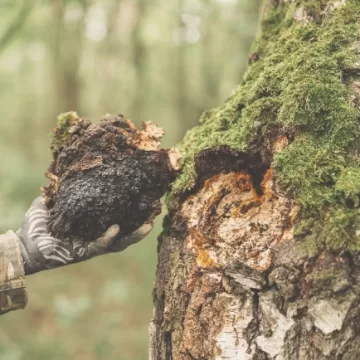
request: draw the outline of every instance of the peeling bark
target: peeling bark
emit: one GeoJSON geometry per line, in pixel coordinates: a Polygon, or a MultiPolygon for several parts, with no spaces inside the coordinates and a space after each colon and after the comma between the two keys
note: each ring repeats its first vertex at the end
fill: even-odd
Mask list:
{"type": "MultiPolygon", "coordinates": [[[[343,234],[345,240],[335,247],[331,240],[334,234],[327,231],[331,210],[358,206],[348,197],[343,201],[348,205],[341,205],[339,198],[330,199],[313,209],[313,217],[304,215],[306,207],[296,190],[288,191],[279,180],[280,170],[275,165],[276,154],[280,154],[296,140],[308,135],[301,126],[289,129],[278,124],[269,131],[260,133],[245,152],[237,151],[227,144],[195,152],[194,170],[196,178],[193,186],[177,194],[169,214],[164,223],[164,231],[159,240],[158,251],[159,259],[154,297],[154,314],[150,327],[150,360],[219,360],[228,359],[261,360],[360,360],[360,304],[359,300],[360,258],[357,222],[353,223],[354,232],[349,232],[345,221],[335,229],[343,234]]],[[[314,28],[335,12],[351,5],[360,15],[360,3],[348,0],[320,2],[280,0],[270,2],[265,11],[282,13],[282,17],[314,28]]],[[[346,79],[339,77],[338,82],[345,81],[353,91],[348,100],[358,112],[360,70],[359,61],[354,61],[350,72],[344,71],[346,79]]],[[[337,185],[326,181],[322,186],[326,189],[341,185],[339,178],[337,185]]],[[[354,56],[359,54],[357,42],[351,45],[354,56]]],[[[359,147],[357,142],[351,158],[357,157],[359,147]]],[[[243,113],[248,105],[235,104],[243,113]]],[[[248,126],[235,117],[240,127],[248,126]]],[[[343,24],[333,22],[334,30],[343,24]]],[[[257,121],[261,121],[261,112],[257,112],[257,121]]],[[[298,107],[306,106],[299,99],[298,107]]],[[[216,127],[210,137],[220,130],[216,127]]],[[[313,176],[304,172],[303,178],[313,176]]],[[[256,77],[246,80],[256,82],[256,77]]],[[[315,41],[311,37],[305,41],[315,41]]],[[[336,46],[346,46],[339,42],[336,46]]]]}

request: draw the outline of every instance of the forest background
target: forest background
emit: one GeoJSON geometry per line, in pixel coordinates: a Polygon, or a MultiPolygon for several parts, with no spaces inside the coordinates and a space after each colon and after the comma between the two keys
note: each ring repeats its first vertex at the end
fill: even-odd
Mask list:
{"type": "MultiPolygon", "coordinates": [[[[181,140],[187,129],[195,125],[204,110],[220,105],[241,81],[247,65],[250,46],[257,31],[261,0],[0,0],[0,231],[15,230],[21,225],[22,217],[46,180],[43,175],[50,162],[50,134],[59,113],[74,110],[80,115],[97,122],[104,113],[122,113],[137,124],[150,120],[167,130],[162,146],[171,147],[181,140]]],[[[27,279],[29,303],[26,309],[5,315],[0,321],[0,359],[13,360],[71,359],[84,360],[106,359],[129,360],[144,360],[148,358],[148,326],[152,310],[152,291],[156,268],[156,239],[161,230],[161,216],[151,234],[141,243],[120,254],[110,255],[77,265],[38,274],[27,279]]]]}

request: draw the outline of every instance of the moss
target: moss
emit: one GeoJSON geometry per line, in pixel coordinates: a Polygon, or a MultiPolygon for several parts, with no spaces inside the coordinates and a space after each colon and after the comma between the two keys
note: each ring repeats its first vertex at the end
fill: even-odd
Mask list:
{"type": "Polygon", "coordinates": [[[336,184],[336,188],[335,189],[336,191],[342,193],[347,199],[347,197],[351,197],[358,196],[360,193],[360,168],[353,167],[349,167],[345,169],[344,168],[336,184]]]}
{"type": "Polygon", "coordinates": [[[285,151],[275,154],[274,162],[277,172],[278,182],[281,187],[286,190],[289,196],[295,197],[302,206],[309,209],[316,208],[318,209],[336,200],[336,193],[334,187],[338,180],[341,173],[347,164],[346,154],[341,147],[333,147],[332,145],[313,136],[298,137],[285,151]]]}
{"type": "Polygon", "coordinates": [[[339,208],[331,211],[327,220],[324,225],[324,239],[326,248],[333,250],[344,249],[355,251],[360,251],[360,209],[353,209],[339,208]]]}
{"type": "Polygon", "coordinates": [[[307,14],[311,17],[317,22],[319,22],[321,18],[321,14],[322,12],[325,8],[328,3],[328,0],[304,0],[303,3],[304,8],[307,14]]]}
{"type": "MultiPolygon", "coordinates": [[[[339,248],[349,241],[354,248],[358,247],[356,232],[359,216],[355,199],[360,193],[360,158],[357,154],[360,136],[360,131],[357,112],[352,103],[354,93],[350,84],[356,57],[353,45],[359,38],[360,4],[355,0],[348,0],[344,6],[327,13],[330,1],[309,0],[298,3],[284,3],[268,7],[264,18],[262,35],[254,42],[252,52],[259,54],[259,60],[253,63],[246,73],[243,84],[237,88],[223,106],[204,113],[200,125],[188,132],[180,146],[184,156],[184,170],[174,184],[170,199],[175,199],[177,195],[192,188],[197,180],[194,166],[197,153],[206,149],[212,149],[225,145],[236,151],[247,151],[256,144],[260,147],[263,139],[275,135],[279,129],[282,134],[295,135],[295,140],[284,150],[274,156],[273,166],[280,186],[302,206],[302,219],[314,217],[322,222],[327,232],[323,244],[332,249],[339,248]],[[309,20],[302,23],[293,19],[299,6],[303,7],[309,20]],[[325,208],[327,219],[320,218],[325,208]]],[[[316,236],[309,240],[305,237],[302,242],[314,252],[319,246],[313,245],[316,236]]]]}
{"type": "MultiPolygon", "coordinates": [[[[265,11],[264,17],[262,21],[262,28],[265,30],[262,35],[262,43],[273,40],[273,37],[279,35],[281,31],[283,31],[284,27],[289,27],[292,25],[293,21],[292,17],[289,17],[288,9],[283,6],[272,8],[269,12],[267,8],[265,11]]],[[[260,49],[261,49],[265,46],[261,46],[260,49]]]]}
{"type": "Polygon", "coordinates": [[[58,116],[57,119],[57,124],[53,132],[52,137],[52,148],[53,152],[56,152],[69,137],[70,135],[69,130],[76,122],[80,120],[76,112],[66,112],[68,113],[63,113],[58,116]]]}
{"type": "Polygon", "coordinates": [[[310,258],[316,256],[320,249],[320,245],[317,240],[316,238],[316,234],[312,234],[308,236],[301,242],[295,243],[294,249],[294,253],[298,254],[300,257],[305,258],[310,258]]]}
{"type": "Polygon", "coordinates": [[[319,235],[323,228],[323,220],[317,218],[316,211],[308,217],[300,217],[294,230],[295,248],[295,253],[302,254],[301,258],[302,257],[308,258],[316,255],[321,247],[321,241],[318,241],[319,235]]]}
{"type": "Polygon", "coordinates": [[[193,170],[194,156],[201,150],[226,145],[241,151],[246,150],[251,142],[256,140],[259,134],[257,128],[265,135],[276,125],[286,129],[326,138],[324,142],[346,149],[358,138],[359,133],[356,112],[349,104],[350,90],[340,79],[341,72],[356,59],[351,47],[357,36],[356,20],[359,15],[359,7],[353,0],[346,8],[334,11],[333,16],[326,18],[322,24],[301,24],[289,20],[288,12],[294,13],[294,9],[284,6],[268,12],[263,24],[264,32],[257,44],[267,50],[260,61],[252,65],[245,76],[245,81],[221,107],[205,113],[200,121],[202,125],[189,131],[182,142],[181,147],[185,155],[185,170],[174,186],[174,192],[178,193],[193,186],[196,174],[193,170]],[[341,28],[332,26],[337,23],[345,24],[341,28]],[[350,12],[352,21],[348,18],[350,12]]]}

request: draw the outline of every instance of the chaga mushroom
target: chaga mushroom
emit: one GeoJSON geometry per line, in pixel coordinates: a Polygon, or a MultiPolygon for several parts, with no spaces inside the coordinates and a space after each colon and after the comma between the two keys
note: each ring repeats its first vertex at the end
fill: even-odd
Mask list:
{"type": "Polygon", "coordinates": [[[169,150],[159,150],[160,140],[164,133],[162,129],[148,122],[144,123],[142,130],[138,130],[131,121],[120,115],[105,115],[98,124],[91,124],[88,120],[80,118],[76,113],[72,112],[61,115],[54,131],[52,144],[53,160],[46,174],[50,181],[49,185],[42,189],[49,212],[48,226],[52,236],[60,239],[77,238],[90,241],[100,237],[111,224],[118,224],[122,235],[129,234],[143,224],[152,221],[161,211],[160,199],[166,192],[178,169],[179,153],[169,150]]]}

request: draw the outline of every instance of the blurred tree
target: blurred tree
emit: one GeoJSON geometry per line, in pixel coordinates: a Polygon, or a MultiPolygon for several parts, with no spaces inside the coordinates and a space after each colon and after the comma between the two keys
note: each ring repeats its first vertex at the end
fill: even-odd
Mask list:
{"type": "MultiPolygon", "coordinates": [[[[203,32],[203,38],[202,43],[203,47],[202,56],[202,64],[201,66],[203,70],[202,78],[204,82],[203,85],[203,89],[205,96],[205,103],[207,104],[206,108],[212,107],[210,106],[218,97],[220,85],[222,79],[215,72],[216,68],[216,64],[213,63],[216,61],[216,56],[213,56],[213,51],[217,51],[212,47],[212,42],[214,38],[214,31],[218,31],[214,23],[217,19],[217,13],[221,10],[219,4],[215,4],[215,6],[211,6],[211,0],[206,0],[205,5],[208,10],[208,15],[206,18],[207,23],[205,28],[203,32]]],[[[220,71],[222,74],[221,69],[220,67],[220,71]]]]}
{"type": "Polygon", "coordinates": [[[79,15],[77,19],[67,19],[65,13],[68,1],[64,0],[56,0],[51,3],[52,9],[52,17],[55,21],[53,28],[53,36],[51,40],[51,51],[53,71],[53,82],[55,89],[54,93],[57,100],[57,108],[53,109],[58,113],[69,111],[77,111],[82,114],[82,108],[80,107],[79,96],[81,88],[81,82],[79,75],[81,60],[83,53],[83,47],[84,41],[83,34],[87,9],[88,5],[86,0],[80,0],[72,3],[77,5],[79,15]]]}
{"type": "Polygon", "coordinates": [[[136,75],[134,96],[133,99],[132,116],[138,121],[143,119],[144,110],[146,106],[147,81],[146,77],[147,73],[147,49],[144,43],[143,36],[144,30],[143,25],[143,21],[146,16],[146,0],[136,0],[136,10],[135,21],[132,33],[133,61],[136,75]]]}
{"type": "Polygon", "coordinates": [[[193,120],[189,118],[188,107],[188,96],[187,98],[188,88],[186,66],[186,59],[185,55],[186,51],[185,44],[186,29],[183,22],[184,10],[184,0],[178,0],[178,6],[177,10],[178,16],[178,26],[177,31],[179,32],[174,34],[177,35],[176,41],[177,49],[175,60],[176,64],[175,68],[176,72],[176,97],[177,107],[178,123],[184,124],[186,128],[190,128],[193,120]]]}
{"type": "Polygon", "coordinates": [[[0,54],[13,39],[20,31],[25,24],[28,17],[31,11],[33,5],[33,1],[31,0],[24,0],[23,2],[20,10],[3,34],[0,38],[0,54]]]}

